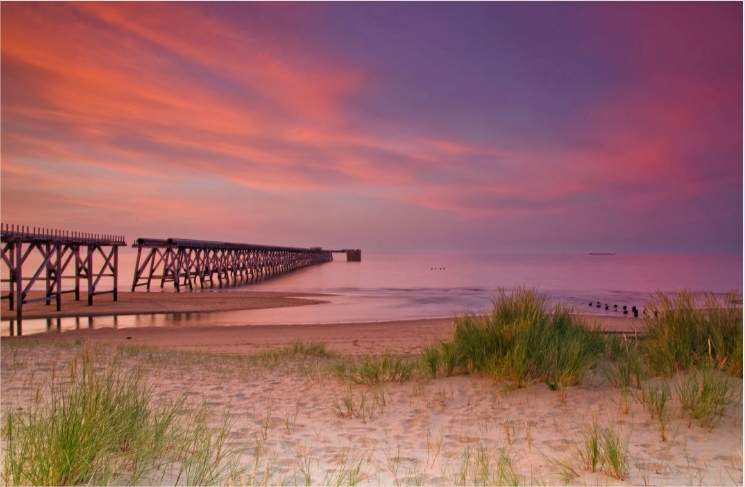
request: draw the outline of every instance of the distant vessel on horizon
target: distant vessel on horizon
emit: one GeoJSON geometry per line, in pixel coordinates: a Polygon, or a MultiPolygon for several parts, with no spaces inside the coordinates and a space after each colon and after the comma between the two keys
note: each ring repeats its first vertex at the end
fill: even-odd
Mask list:
{"type": "Polygon", "coordinates": [[[616,253],[614,252],[590,252],[589,255],[616,255],[616,253]]]}

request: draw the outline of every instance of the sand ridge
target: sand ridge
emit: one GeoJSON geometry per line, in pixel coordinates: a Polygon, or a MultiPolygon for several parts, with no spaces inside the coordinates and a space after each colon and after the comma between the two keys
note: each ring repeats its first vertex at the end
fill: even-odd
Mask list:
{"type": "MultiPolygon", "coordinates": [[[[26,304],[23,308],[23,317],[27,319],[69,317],[108,316],[142,314],[155,314],[247,310],[309,305],[324,303],[323,294],[278,292],[230,291],[177,292],[118,292],[117,301],[113,301],[113,296],[109,294],[94,296],[94,302],[92,306],[87,305],[87,293],[81,293],[80,300],[76,301],[73,294],[63,294],[61,311],[57,311],[54,299],[48,307],[43,301],[26,304]]],[[[2,320],[16,319],[15,311],[9,311],[9,300],[2,300],[2,320]]],[[[29,298],[44,297],[43,291],[31,291],[29,298]]]]}

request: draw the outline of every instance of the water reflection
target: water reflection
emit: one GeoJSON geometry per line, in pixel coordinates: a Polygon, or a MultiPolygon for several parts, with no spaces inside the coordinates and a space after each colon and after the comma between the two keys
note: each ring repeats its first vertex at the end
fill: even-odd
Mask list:
{"type": "MultiPolygon", "coordinates": [[[[326,324],[330,323],[365,322],[447,317],[465,313],[479,313],[490,309],[498,290],[468,287],[459,289],[366,289],[348,290],[324,297],[329,302],[320,304],[279,308],[213,312],[187,312],[167,314],[147,314],[75,318],[23,319],[23,335],[59,330],[63,332],[75,329],[127,328],[146,327],[175,327],[217,325],[223,326],[242,325],[326,324]]],[[[579,293],[570,293],[552,297],[584,312],[601,315],[614,315],[613,311],[593,307],[588,309],[586,299],[579,293]]],[[[602,297],[609,302],[631,305],[641,304],[644,296],[639,293],[608,293],[602,297]]],[[[2,336],[8,336],[10,328],[4,327],[2,336]]]]}
{"type": "MultiPolygon", "coordinates": [[[[59,321],[23,320],[23,334],[60,330],[166,326],[299,324],[381,321],[441,317],[490,309],[500,286],[510,290],[519,285],[532,287],[558,301],[587,313],[622,316],[622,306],[642,308],[652,292],[659,289],[668,292],[684,288],[722,293],[742,285],[742,256],[626,256],[598,257],[582,255],[542,256],[368,255],[362,262],[351,264],[340,261],[302,269],[275,279],[269,279],[246,286],[229,286],[222,289],[205,289],[212,292],[231,292],[235,290],[325,293],[326,304],[271,309],[207,313],[149,314],[113,317],[63,318],[59,321]]],[[[2,326],[2,336],[9,336],[10,326],[2,326]]]]}

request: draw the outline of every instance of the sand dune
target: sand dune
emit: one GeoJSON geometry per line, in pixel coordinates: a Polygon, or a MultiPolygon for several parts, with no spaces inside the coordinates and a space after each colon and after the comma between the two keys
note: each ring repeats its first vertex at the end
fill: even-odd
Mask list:
{"type": "MultiPolygon", "coordinates": [[[[185,393],[196,403],[205,402],[218,425],[222,413],[230,417],[229,446],[240,452],[240,463],[246,469],[229,483],[284,485],[324,484],[393,485],[443,485],[497,483],[600,485],[742,485],[742,401],[732,407],[712,430],[688,421],[673,399],[667,441],[662,441],[659,430],[633,389],[625,395],[598,376],[569,391],[564,402],[560,394],[539,383],[515,390],[507,384],[467,375],[436,379],[426,378],[373,386],[352,384],[330,373],[327,359],[288,357],[278,360],[230,360],[226,357],[141,349],[120,358],[119,367],[143,367],[161,397],[174,397],[185,393]],[[600,429],[612,430],[628,450],[625,470],[619,475],[600,464],[593,473],[578,454],[594,421],[600,429]]],[[[47,378],[54,365],[61,371],[76,349],[43,342],[3,342],[2,353],[2,410],[28,407],[33,400],[37,385],[47,378]]]]}

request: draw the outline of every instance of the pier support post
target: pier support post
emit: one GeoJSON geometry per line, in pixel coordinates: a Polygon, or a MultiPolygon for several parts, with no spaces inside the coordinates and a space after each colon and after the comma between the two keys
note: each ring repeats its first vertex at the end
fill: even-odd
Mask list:
{"type": "Polygon", "coordinates": [[[148,285],[152,277],[161,277],[161,288],[165,282],[173,281],[175,290],[180,291],[182,285],[188,284],[190,291],[198,278],[202,289],[208,280],[211,287],[215,285],[215,273],[218,286],[236,284],[243,280],[254,281],[309,266],[334,260],[330,252],[319,247],[309,248],[297,248],[171,238],[164,240],[140,238],[132,245],[138,248],[138,255],[132,289],[142,285],[148,285]],[[145,264],[140,264],[143,247],[150,249],[144,263],[151,262],[148,274],[145,264]],[[155,274],[162,268],[162,275],[155,274]],[[164,258],[156,260],[156,255],[164,258]]]}
{"type": "Polygon", "coordinates": [[[9,294],[1,299],[8,299],[10,311],[15,311],[16,334],[22,335],[23,305],[35,302],[43,302],[48,306],[54,298],[57,311],[61,311],[61,294],[74,292],[76,301],[80,299],[80,279],[86,278],[88,286],[88,304],[92,306],[93,294],[105,294],[112,292],[116,301],[117,272],[118,262],[117,251],[119,245],[126,245],[122,236],[87,234],[14,225],[0,224],[0,240],[2,244],[2,263],[8,267],[9,294]],[[103,276],[114,278],[114,290],[96,293],[95,289],[103,276]],[[101,272],[94,274],[92,263],[92,254],[97,250],[105,259],[101,272]],[[74,279],[74,290],[63,290],[63,279],[74,279]],[[29,296],[36,286],[43,289],[43,296],[38,297],[29,296]],[[73,276],[65,275],[65,270],[74,262],[73,276]],[[80,247],[87,247],[88,254],[81,259],[80,247]],[[108,256],[104,253],[103,248],[112,248],[108,256]],[[30,267],[28,274],[24,271],[23,266],[30,267]]]}

